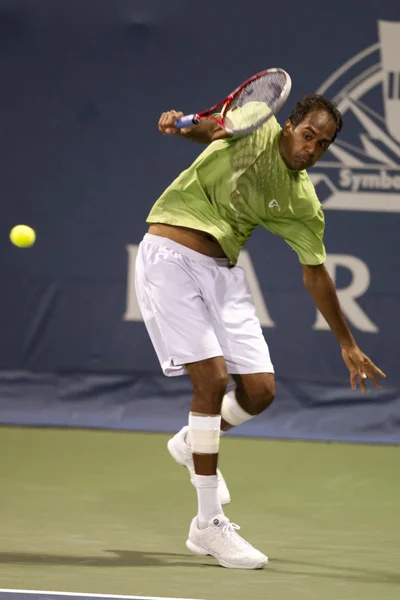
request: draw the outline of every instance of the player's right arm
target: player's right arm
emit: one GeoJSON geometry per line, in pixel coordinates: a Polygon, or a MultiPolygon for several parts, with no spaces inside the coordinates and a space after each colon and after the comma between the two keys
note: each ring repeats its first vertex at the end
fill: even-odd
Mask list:
{"type": "Polygon", "coordinates": [[[376,376],[387,377],[358,346],[350,330],[342,311],[334,284],[324,265],[326,258],[326,253],[323,239],[325,222],[322,207],[318,211],[311,219],[282,219],[278,222],[272,223],[268,226],[270,230],[281,235],[290,246],[297,254],[303,270],[303,281],[316,306],[325,319],[340,345],[342,357],[350,373],[350,384],[352,389],[356,389],[357,379],[363,393],[366,393],[366,385],[365,381],[368,377],[378,388],[382,387],[376,376]]]}
{"type": "Polygon", "coordinates": [[[176,135],[197,143],[208,144],[216,140],[223,139],[231,136],[216,123],[210,120],[203,120],[195,126],[188,128],[179,129],[175,127],[175,123],[180,117],[184,116],[184,113],[172,110],[162,113],[158,123],[159,132],[165,135],[176,135]]]}
{"type": "Polygon", "coordinates": [[[336,290],[332,280],[323,264],[317,265],[311,265],[303,264],[303,281],[316,306],[324,317],[339,343],[341,348],[342,357],[350,373],[350,387],[355,390],[357,386],[357,378],[362,391],[366,393],[365,379],[370,378],[377,388],[382,387],[376,376],[386,378],[385,373],[375,365],[369,357],[363,353],[356,343],[342,312],[336,290]]]}

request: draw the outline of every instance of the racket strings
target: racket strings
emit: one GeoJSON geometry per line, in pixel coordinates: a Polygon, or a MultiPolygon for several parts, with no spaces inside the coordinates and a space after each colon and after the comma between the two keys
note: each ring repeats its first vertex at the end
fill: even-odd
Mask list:
{"type": "Polygon", "coordinates": [[[237,133],[243,130],[253,129],[261,124],[268,119],[272,112],[275,114],[280,108],[280,104],[284,102],[282,98],[282,93],[287,85],[287,77],[286,73],[279,71],[273,71],[267,73],[248,83],[232,101],[226,114],[225,119],[229,128],[237,133]]]}

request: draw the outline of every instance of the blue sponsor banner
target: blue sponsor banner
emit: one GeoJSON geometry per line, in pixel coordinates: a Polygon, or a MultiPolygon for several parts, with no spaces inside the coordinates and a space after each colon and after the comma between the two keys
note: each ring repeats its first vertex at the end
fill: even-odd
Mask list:
{"type": "MultiPolygon", "coordinates": [[[[159,372],[159,366],[138,311],[133,283],[135,251],[146,230],[145,219],[153,202],[174,177],[193,160],[202,148],[183,140],[160,137],[156,127],[160,113],[171,108],[191,112],[208,107],[254,72],[277,65],[286,69],[293,78],[292,92],[278,119],[283,123],[295,101],[304,94],[318,91],[337,101],[344,116],[344,132],[310,173],[326,212],[327,267],[337,286],[343,310],[360,346],[389,374],[391,385],[399,385],[398,344],[400,333],[400,8],[391,0],[356,2],[337,0],[332,8],[313,1],[304,7],[293,1],[273,6],[260,0],[249,0],[245,6],[226,1],[202,3],[208,17],[198,19],[196,4],[181,0],[134,2],[18,1],[2,0],[0,69],[3,83],[1,103],[0,170],[2,185],[0,331],[0,369],[45,372],[159,372]],[[20,222],[36,228],[37,244],[26,251],[13,247],[7,238],[10,228],[20,222]]],[[[278,376],[286,379],[322,383],[346,383],[347,375],[337,343],[303,287],[297,257],[283,241],[257,229],[242,255],[278,376]]]]}

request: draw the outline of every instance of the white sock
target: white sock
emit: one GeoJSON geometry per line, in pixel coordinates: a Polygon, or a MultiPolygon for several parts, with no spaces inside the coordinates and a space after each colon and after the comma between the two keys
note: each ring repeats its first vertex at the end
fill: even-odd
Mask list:
{"type": "Polygon", "coordinates": [[[208,525],[210,520],[217,515],[223,514],[222,506],[219,499],[218,488],[218,480],[217,475],[208,476],[196,475],[195,476],[195,483],[198,500],[198,523],[200,529],[205,529],[208,525]]]}

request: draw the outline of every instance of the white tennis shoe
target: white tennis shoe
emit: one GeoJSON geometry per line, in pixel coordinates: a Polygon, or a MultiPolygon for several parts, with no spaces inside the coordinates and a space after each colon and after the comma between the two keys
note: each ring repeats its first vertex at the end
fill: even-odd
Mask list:
{"type": "MultiPolygon", "coordinates": [[[[173,437],[167,442],[168,449],[171,455],[177,463],[187,468],[190,474],[191,482],[195,487],[195,482],[194,478],[195,474],[194,466],[191,448],[185,439],[189,427],[185,426],[173,437]]],[[[218,482],[218,492],[221,505],[225,505],[229,503],[231,499],[228,487],[219,469],[217,470],[218,482]]]]}
{"type": "Polygon", "coordinates": [[[262,569],[268,562],[268,557],[257,550],[242,538],[236,531],[241,528],[235,524],[230,522],[228,518],[223,515],[218,515],[210,520],[207,528],[199,530],[197,516],[192,520],[186,545],[189,550],[198,555],[204,556],[209,555],[213,556],[219,563],[223,567],[234,569],[262,569]]]}

